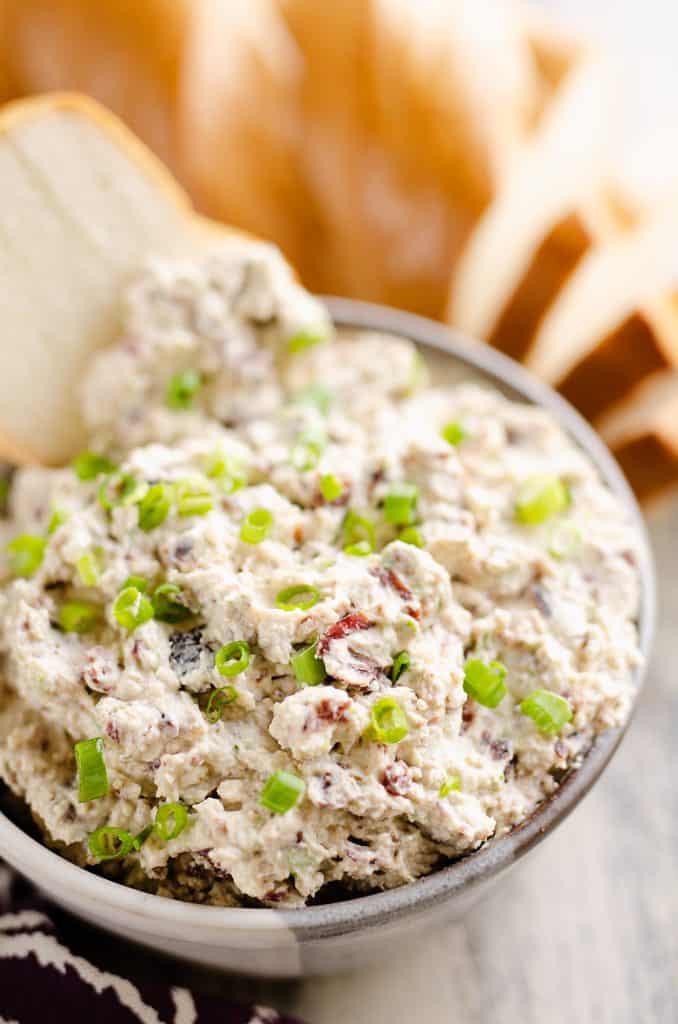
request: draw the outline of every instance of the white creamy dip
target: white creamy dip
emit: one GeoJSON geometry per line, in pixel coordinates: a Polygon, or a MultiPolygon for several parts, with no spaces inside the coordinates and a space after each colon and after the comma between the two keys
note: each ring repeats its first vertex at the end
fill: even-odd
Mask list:
{"type": "Polygon", "coordinates": [[[23,469],[14,476],[6,532],[10,545],[0,599],[4,688],[0,709],[0,775],[30,808],[48,842],[84,865],[138,836],[127,855],[104,863],[124,881],[169,895],[216,904],[303,904],[331,881],[357,892],[401,885],[524,821],[603,730],[623,723],[631,701],[633,668],[638,664],[636,535],[619,503],[549,414],[474,385],[428,389],[414,346],[403,338],[356,332],[334,335],[325,308],[300,288],[275,249],[234,239],[202,262],[154,263],[128,288],[121,341],[95,359],[82,391],[90,449],[109,460],[80,459],[75,469],[23,469]],[[76,767],[74,744],[99,738],[90,767],[76,767]],[[165,827],[151,830],[160,806],[178,803],[165,827]],[[97,789],[97,768],[105,794],[81,801],[83,784],[97,789]]]}

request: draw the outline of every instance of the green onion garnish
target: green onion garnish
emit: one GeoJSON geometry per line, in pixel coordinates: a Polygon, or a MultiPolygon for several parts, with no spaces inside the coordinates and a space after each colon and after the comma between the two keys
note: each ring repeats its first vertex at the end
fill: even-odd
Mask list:
{"type": "Polygon", "coordinates": [[[179,516],[185,517],[205,514],[212,510],[214,502],[212,492],[207,483],[194,479],[188,479],[177,482],[174,487],[175,500],[179,516]]]}
{"type": "Polygon", "coordinates": [[[459,790],[461,785],[460,778],[456,775],[451,775],[444,781],[440,787],[438,794],[439,798],[444,798],[451,792],[459,790]]]}
{"type": "Polygon", "coordinates": [[[103,751],[103,739],[99,737],[76,742],[74,748],[79,783],[78,802],[86,802],[106,796],[109,788],[106,768],[103,751]]]}
{"type": "Polygon", "coordinates": [[[508,692],[504,681],[507,674],[507,669],[501,662],[497,661],[486,663],[479,659],[468,659],[464,667],[464,689],[467,694],[481,705],[492,708],[496,707],[508,692]]]}
{"type": "Polygon", "coordinates": [[[172,489],[165,483],[156,483],[150,487],[148,491],[142,498],[138,505],[138,527],[146,532],[153,530],[164,522],[170,511],[172,500],[172,489]]]}
{"type": "Polygon", "coordinates": [[[238,697],[238,692],[233,686],[230,685],[212,690],[205,711],[205,716],[208,721],[213,724],[221,719],[223,708],[235,702],[238,697]]]}
{"type": "Polygon", "coordinates": [[[364,540],[355,543],[346,545],[343,550],[345,554],[356,557],[365,557],[371,554],[373,550],[371,545],[368,541],[364,540]]]}
{"type": "Polygon", "coordinates": [[[520,707],[522,713],[528,716],[533,720],[540,731],[548,735],[553,735],[561,731],[564,725],[573,719],[572,708],[567,700],[558,694],[542,689],[537,689],[521,702],[520,707]]]}
{"type": "Polygon", "coordinates": [[[153,824],[147,826],[143,829],[134,837],[133,846],[134,850],[139,850],[141,848],[152,833],[154,829],[153,824]]]}
{"type": "Polygon", "coordinates": [[[133,631],[153,618],[154,610],[151,601],[140,591],[134,586],[124,588],[117,597],[113,605],[113,614],[117,622],[126,630],[133,631]]]}
{"type": "Polygon", "coordinates": [[[302,685],[313,686],[321,684],[326,679],[326,670],[323,660],[316,655],[317,641],[294,654],[291,660],[292,668],[297,682],[302,685]]]}
{"type": "Polygon", "coordinates": [[[208,478],[216,480],[223,494],[232,494],[239,490],[247,484],[247,476],[241,464],[236,458],[217,452],[206,457],[203,461],[204,472],[208,478]]]}
{"type": "Polygon", "coordinates": [[[344,486],[340,479],[335,474],[326,474],[320,477],[320,491],[323,498],[327,502],[332,502],[338,499],[342,494],[344,490],[344,486]]]}
{"type": "Polygon", "coordinates": [[[135,575],[130,575],[122,585],[121,590],[123,590],[129,587],[134,587],[143,594],[148,590],[148,581],[142,577],[135,575]]]}
{"type": "Polygon", "coordinates": [[[363,541],[367,542],[370,546],[370,550],[374,550],[376,540],[375,527],[372,521],[368,518],[359,514],[353,510],[348,510],[343,520],[342,529],[344,538],[345,550],[349,547],[363,541]]]}
{"type": "Polygon", "coordinates": [[[419,490],[415,485],[403,483],[394,486],[384,498],[383,515],[386,521],[395,525],[404,526],[411,525],[416,519],[416,512],[419,490]]]}
{"type": "Polygon", "coordinates": [[[260,805],[274,813],[282,814],[287,812],[295,806],[305,790],[305,783],[301,778],[288,771],[280,770],[270,776],[266,782],[261,792],[259,801],[260,805]]]}
{"type": "Polygon", "coordinates": [[[202,379],[199,372],[190,369],[176,374],[171,378],[166,391],[166,403],[169,408],[176,411],[186,411],[191,409],[195,398],[202,384],[202,379]]]}
{"type": "Polygon", "coordinates": [[[515,505],[515,519],[520,523],[526,525],[539,525],[549,518],[564,511],[570,503],[570,497],[568,489],[561,479],[557,477],[544,475],[538,475],[527,479],[519,489],[515,505]]]}
{"type": "Polygon", "coordinates": [[[322,331],[309,329],[299,331],[288,339],[287,346],[289,354],[295,354],[316,346],[326,341],[326,333],[322,331]]]}
{"type": "Polygon", "coordinates": [[[0,475],[0,516],[5,516],[8,510],[9,500],[11,489],[11,478],[8,476],[0,475]]]}
{"type": "Polygon", "coordinates": [[[153,831],[164,841],[169,841],[175,839],[186,829],[188,822],[188,811],[181,803],[173,802],[159,807],[156,813],[153,831]]]}
{"type": "Polygon", "coordinates": [[[149,490],[149,486],[145,481],[139,480],[130,473],[117,471],[106,478],[98,489],[98,498],[102,507],[108,511],[117,506],[127,507],[140,502],[149,490]]]}
{"type": "Polygon", "coordinates": [[[78,478],[82,481],[87,481],[92,480],[103,474],[109,474],[115,471],[116,467],[109,459],[95,452],[85,451],[76,456],[72,462],[71,465],[78,478]]]}
{"type": "Polygon", "coordinates": [[[99,861],[122,858],[131,852],[135,847],[135,838],[126,830],[111,826],[104,826],[90,834],[88,842],[89,850],[99,861]]]}
{"type": "Polygon", "coordinates": [[[268,537],[273,523],[273,516],[271,512],[263,508],[258,508],[249,513],[242,521],[240,529],[240,539],[244,542],[250,544],[258,544],[268,537]]]}
{"type": "Polygon", "coordinates": [[[100,620],[100,611],[96,606],[83,601],[73,600],[63,604],[59,612],[59,622],[64,632],[73,632],[82,634],[92,631],[100,620]]]}
{"type": "Polygon", "coordinates": [[[181,601],[174,599],[181,596],[181,588],[175,584],[165,582],[156,588],[151,599],[154,617],[158,621],[174,624],[181,623],[191,616],[192,613],[181,601]]]}
{"type": "Polygon", "coordinates": [[[246,670],[251,660],[250,648],[248,642],[240,640],[232,642],[222,646],[215,656],[215,666],[217,670],[222,676],[231,677],[239,674],[246,670]]]}
{"type": "Polygon", "coordinates": [[[323,432],[315,431],[307,431],[300,435],[293,446],[290,455],[290,460],[295,469],[300,472],[304,472],[314,468],[317,464],[326,446],[327,441],[323,432]]]}
{"type": "Polygon", "coordinates": [[[414,526],[407,526],[399,534],[398,539],[403,542],[422,549],[424,545],[424,539],[418,527],[414,526]]]}
{"type": "Polygon", "coordinates": [[[467,432],[459,421],[452,421],[444,425],[440,432],[442,438],[452,446],[457,446],[466,438],[467,432]]]}
{"type": "Polygon", "coordinates": [[[396,700],[387,697],[379,700],[372,706],[370,714],[371,718],[370,737],[378,742],[388,744],[398,743],[409,734],[409,724],[406,714],[396,700]]]}
{"type": "Polygon", "coordinates": [[[320,592],[316,587],[303,584],[297,584],[283,589],[276,595],[276,604],[278,608],[285,611],[302,610],[306,610],[314,606],[321,598],[320,592]]]}
{"type": "Polygon", "coordinates": [[[68,517],[66,513],[61,509],[53,509],[50,519],[47,526],[47,535],[50,536],[62,525],[67,521],[68,517]]]}
{"type": "Polygon", "coordinates": [[[94,587],[99,582],[101,569],[100,562],[100,556],[94,551],[89,551],[82,554],[76,561],[76,570],[82,584],[87,587],[94,587]]]}
{"type": "Polygon", "coordinates": [[[406,651],[401,651],[395,656],[391,670],[391,681],[395,684],[404,672],[408,670],[411,664],[410,654],[406,651]]]}
{"type": "Polygon", "coordinates": [[[333,399],[333,395],[331,391],[322,385],[316,384],[309,386],[297,394],[294,399],[298,403],[314,405],[323,415],[327,415],[333,399]]]}
{"type": "Polygon", "coordinates": [[[23,534],[18,536],[7,545],[7,550],[9,554],[9,565],[14,576],[28,577],[32,576],[42,563],[47,543],[46,539],[37,535],[23,534]]]}

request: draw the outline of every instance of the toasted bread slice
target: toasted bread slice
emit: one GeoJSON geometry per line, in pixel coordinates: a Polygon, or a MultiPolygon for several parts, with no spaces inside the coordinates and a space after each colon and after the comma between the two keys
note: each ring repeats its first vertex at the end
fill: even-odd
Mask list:
{"type": "Polygon", "coordinates": [[[473,336],[489,340],[498,331],[497,339],[508,352],[520,356],[522,343],[516,332],[530,329],[588,245],[590,236],[597,228],[593,221],[606,218],[607,210],[596,201],[607,173],[614,118],[614,78],[606,62],[596,54],[586,54],[570,69],[532,138],[513,162],[496,196],[477,224],[461,256],[452,281],[448,309],[448,321],[473,336]],[[544,262],[544,245],[556,254],[544,262]],[[514,309],[508,308],[522,284],[514,309]],[[536,284],[543,266],[545,279],[536,284]],[[574,214],[579,207],[586,212],[574,214]]]}
{"type": "Polygon", "coordinates": [[[678,483],[678,371],[670,370],[653,374],[633,391],[629,400],[600,419],[599,429],[606,442],[613,450],[635,491],[641,499],[654,498],[678,483]]]}
{"type": "Polygon", "coordinates": [[[16,96],[66,89],[82,91],[103,103],[121,118],[181,177],[177,108],[181,88],[183,53],[193,0],[144,0],[138,3],[119,0],[2,0],[2,65],[16,96]]]}
{"type": "Polygon", "coordinates": [[[182,151],[181,161],[195,202],[206,214],[275,241],[296,266],[304,251],[302,245],[308,213],[302,189],[298,155],[301,133],[299,97],[301,68],[299,52],[275,0],[249,0],[245,3],[224,3],[219,0],[194,0],[184,43],[182,96],[178,114],[182,151]]]}
{"type": "Polygon", "coordinates": [[[678,365],[678,334],[675,306],[669,292],[675,281],[676,264],[675,253],[676,215],[667,213],[663,217],[588,253],[562,289],[544,318],[524,360],[532,370],[556,387],[588,417],[594,420],[610,407],[626,398],[643,379],[656,371],[678,365]]]}
{"type": "Polygon", "coordinates": [[[58,463],[82,446],[77,390],[87,357],[94,350],[111,342],[118,328],[118,309],[121,285],[129,274],[150,252],[168,252],[184,246],[189,234],[189,202],[168,171],[111,115],[91,101],[75,95],[61,94],[9,104],[0,112],[0,183],[5,200],[0,211],[0,317],[5,335],[0,351],[0,453],[10,458],[58,463]]]}

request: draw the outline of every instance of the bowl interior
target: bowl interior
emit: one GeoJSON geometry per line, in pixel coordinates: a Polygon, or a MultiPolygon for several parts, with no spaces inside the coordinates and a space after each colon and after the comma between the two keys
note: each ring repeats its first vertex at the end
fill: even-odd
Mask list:
{"type": "MultiPolygon", "coordinates": [[[[283,910],[204,907],[138,892],[76,867],[31,838],[0,813],[0,854],[39,884],[47,878],[99,903],[143,915],[149,920],[217,931],[270,929],[274,917],[278,926],[293,930],[298,939],[344,934],[355,929],[378,925],[440,903],[461,892],[479,886],[520,858],[569,813],[600,775],[620,741],[627,725],[599,736],[580,767],[570,772],[559,788],[528,819],[506,836],[486,842],[480,849],[406,886],[357,898],[295,910],[283,910]]],[[[575,442],[588,453],[606,483],[627,508],[638,529],[640,544],[641,609],[639,620],[640,643],[645,661],[650,651],[655,619],[655,587],[652,557],[641,513],[620,469],[598,436],[569,404],[511,360],[488,347],[466,339],[439,324],[389,308],[331,297],[326,300],[337,326],[392,332],[417,342],[439,383],[448,384],[472,378],[490,383],[509,397],[542,406],[551,411],[575,442]]],[[[643,668],[636,673],[636,698],[642,685],[643,668]]]]}

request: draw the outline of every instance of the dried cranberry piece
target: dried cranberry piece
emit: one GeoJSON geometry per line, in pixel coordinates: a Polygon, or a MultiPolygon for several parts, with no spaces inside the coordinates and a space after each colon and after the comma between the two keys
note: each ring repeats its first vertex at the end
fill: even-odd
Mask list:
{"type": "Polygon", "coordinates": [[[355,612],[346,615],[327,629],[318,642],[316,651],[317,657],[323,657],[327,652],[332,641],[338,639],[344,638],[354,632],[370,628],[374,624],[361,612],[355,612]]]}

